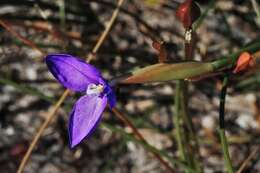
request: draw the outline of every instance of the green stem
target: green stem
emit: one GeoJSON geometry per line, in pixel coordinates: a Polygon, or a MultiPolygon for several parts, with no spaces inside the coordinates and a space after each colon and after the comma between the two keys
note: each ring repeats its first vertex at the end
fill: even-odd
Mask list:
{"type": "Polygon", "coordinates": [[[175,114],[173,118],[175,127],[175,133],[178,149],[178,150],[180,153],[180,157],[182,161],[185,161],[185,154],[182,137],[182,133],[180,121],[181,120],[180,113],[181,106],[180,101],[180,96],[181,84],[183,81],[178,80],[176,84],[175,102],[175,114]]]}
{"type": "Polygon", "coordinates": [[[204,11],[197,21],[193,24],[193,28],[195,32],[199,27],[200,25],[201,27],[202,22],[203,22],[207,15],[210,10],[211,9],[215,7],[216,1],[217,0],[211,0],[209,3],[209,4],[204,11]]]}
{"type": "Polygon", "coordinates": [[[51,97],[44,94],[35,88],[26,86],[12,81],[11,80],[0,76],[0,83],[7,85],[13,86],[13,87],[21,92],[32,95],[39,97],[39,98],[51,103],[54,103],[55,101],[55,99],[51,97]]]}
{"type": "Polygon", "coordinates": [[[188,156],[190,162],[193,166],[196,171],[200,173],[203,172],[201,165],[199,161],[200,156],[199,151],[199,142],[197,134],[196,134],[194,129],[194,125],[191,118],[188,113],[188,102],[187,97],[188,99],[187,92],[187,82],[183,81],[182,96],[181,94],[182,100],[181,98],[182,116],[184,121],[187,128],[184,130],[186,131],[184,135],[185,135],[185,137],[184,144],[186,140],[186,142],[185,146],[187,147],[187,152],[189,156],[189,158],[188,156]]]}
{"type": "Polygon", "coordinates": [[[225,165],[227,169],[228,173],[234,173],[233,167],[232,164],[229,153],[228,148],[228,143],[226,138],[225,131],[224,129],[219,129],[219,132],[221,143],[222,148],[224,156],[225,164],[225,165]]]}
{"type": "MultiPolygon", "coordinates": [[[[197,164],[193,151],[193,146],[186,141],[190,141],[190,134],[191,130],[187,130],[187,129],[182,127],[188,126],[188,128],[192,126],[191,123],[190,125],[191,120],[187,113],[187,102],[188,104],[187,97],[187,83],[183,80],[178,80],[176,84],[175,103],[175,111],[174,122],[176,130],[176,138],[178,146],[178,150],[180,151],[180,156],[181,160],[185,161],[188,165],[197,171],[197,164]],[[183,124],[184,126],[181,125],[183,124]]],[[[191,40],[185,40],[185,50],[184,48],[185,55],[184,60],[190,60],[192,59],[193,49],[193,43],[195,43],[192,37],[191,36],[191,40]]],[[[185,34],[185,36],[188,32],[189,34],[193,35],[193,33],[192,29],[186,29],[185,34]]],[[[185,170],[186,173],[187,173],[191,172],[189,170],[185,170]]]]}
{"type": "Polygon", "coordinates": [[[233,66],[236,61],[239,57],[239,56],[242,52],[247,51],[252,53],[258,51],[260,48],[260,40],[257,40],[257,41],[242,48],[238,51],[227,56],[222,57],[215,61],[214,61],[211,63],[214,69],[214,70],[218,70],[222,68],[228,68],[233,66]]]}
{"type": "Polygon", "coordinates": [[[223,82],[223,84],[220,96],[220,100],[219,117],[219,125],[220,127],[219,132],[221,143],[222,150],[224,155],[225,165],[227,169],[228,173],[234,173],[234,172],[232,164],[229,153],[228,148],[228,144],[227,139],[225,133],[225,100],[227,88],[228,82],[228,76],[225,76],[223,82]]]}
{"type": "Polygon", "coordinates": [[[255,20],[257,25],[260,26],[260,9],[256,0],[251,0],[251,3],[256,14],[255,20]]]}
{"type": "MultiPolygon", "coordinates": [[[[182,86],[180,91],[181,95],[180,99],[181,105],[182,114],[181,114],[186,128],[184,128],[184,134],[185,138],[184,143],[186,147],[187,151],[188,158],[190,163],[197,172],[203,172],[201,166],[199,162],[199,157],[200,157],[199,153],[197,154],[196,154],[199,149],[198,141],[197,136],[195,132],[194,127],[191,116],[188,113],[188,82],[184,81],[180,81],[182,86]],[[192,141],[193,142],[188,142],[188,141],[192,141]]],[[[191,33],[191,40],[189,41],[186,40],[185,45],[185,56],[184,60],[192,60],[194,55],[194,49],[197,40],[195,38],[196,32],[191,28],[185,31],[187,35],[187,32],[191,33]]]]}
{"type": "Polygon", "coordinates": [[[60,0],[58,1],[59,5],[58,3],[59,7],[59,12],[60,22],[60,26],[65,32],[66,20],[65,5],[65,0],[60,0]]]}

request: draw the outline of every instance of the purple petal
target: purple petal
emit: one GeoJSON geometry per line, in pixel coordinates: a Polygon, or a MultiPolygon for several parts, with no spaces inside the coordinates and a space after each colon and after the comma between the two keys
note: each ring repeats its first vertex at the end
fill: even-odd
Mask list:
{"type": "Polygon", "coordinates": [[[73,147],[80,143],[84,138],[89,136],[96,127],[102,116],[101,116],[106,106],[107,102],[107,97],[105,96],[102,98],[98,96],[88,95],[84,95],[86,96],[81,97],[75,104],[71,113],[69,123],[69,130],[70,146],[73,147]]]}
{"type": "Polygon", "coordinates": [[[114,92],[112,91],[108,94],[107,98],[108,96],[108,100],[110,108],[113,108],[115,106],[116,102],[116,96],[114,92]]]}
{"type": "Polygon", "coordinates": [[[54,76],[63,86],[72,90],[81,92],[86,90],[88,84],[93,83],[97,84],[99,80],[99,78],[102,78],[101,74],[96,68],[91,65],[86,63],[82,60],[73,56],[65,54],[49,54],[45,59],[46,62],[49,69],[54,76]]]}
{"type": "Polygon", "coordinates": [[[116,102],[116,96],[113,90],[109,84],[102,78],[99,79],[99,83],[101,83],[104,87],[105,85],[104,94],[107,94],[109,104],[110,108],[113,108],[115,106],[116,102]]]}

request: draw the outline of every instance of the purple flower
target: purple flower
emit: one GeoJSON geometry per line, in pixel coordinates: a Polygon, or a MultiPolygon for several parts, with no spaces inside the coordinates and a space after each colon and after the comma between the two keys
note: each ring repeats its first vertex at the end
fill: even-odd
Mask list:
{"type": "Polygon", "coordinates": [[[102,76],[100,72],[96,68],[80,59],[66,54],[50,54],[45,59],[46,63],[50,71],[57,80],[65,87],[71,90],[78,92],[83,92],[86,94],[84,96],[80,97],[74,105],[72,111],[70,115],[69,124],[69,132],[70,146],[73,147],[80,143],[84,138],[89,136],[93,131],[96,127],[100,120],[103,112],[108,102],[109,102],[111,108],[114,107],[116,102],[115,95],[111,88],[102,76]]]}

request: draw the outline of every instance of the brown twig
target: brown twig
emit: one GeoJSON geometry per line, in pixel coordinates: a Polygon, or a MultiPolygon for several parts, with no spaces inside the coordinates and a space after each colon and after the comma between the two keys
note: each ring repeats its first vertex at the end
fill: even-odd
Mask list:
{"type": "Polygon", "coordinates": [[[245,161],[244,159],[244,161],[240,167],[237,171],[236,173],[242,173],[242,172],[246,167],[252,158],[255,157],[255,156],[258,152],[260,148],[260,147],[258,147],[254,149],[247,158],[245,161]]]}
{"type": "MultiPolygon", "coordinates": [[[[115,108],[113,108],[112,111],[116,116],[118,118],[128,126],[132,129],[133,132],[139,139],[140,140],[145,143],[147,143],[147,142],[142,135],[138,130],[127,117],[128,116],[126,116],[121,112],[115,108]]],[[[171,166],[169,166],[169,165],[158,153],[154,152],[151,149],[150,153],[151,151],[157,160],[158,158],[158,161],[162,163],[168,171],[169,172],[173,173],[175,172],[171,166]]]]}
{"type": "MultiPolygon", "coordinates": [[[[113,23],[114,23],[117,16],[122,5],[124,1],[125,0],[118,0],[117,8],[115,9],[109,22],[103,33],[94,47],[92,51],[92,55],[97,53],[97,52],[101,46],[108,34],[112,27],[113,23]]],[[[85,61],[89,62],[93,57],[94,56],[88,56],[87,60],[85,61]]]]}
{"type": "Polygon", "coordinates": [[[40,49],[31,41],[21,35],[15,31],[9,23],[1,19],[0,20],[0,25],[2,25],[2,27],[3,27],[13,35],[20,40],[25,44],[41,53],[43,55],[47,54],[46,53],[40,49]]]}
{"type": "MultiPolygon", "coordinates": [[[[11,23],[12,25],[19,26],[26,28],[31,28],[37,31],[42,32],[47,32],[53,36],[53,38],[59,39],[60,40],[64,40],[64,37],[70,39],[77,40],[83,42],[80,35],[78,33],[74,32],[62,32],[62,31],[58,29],[53,27],[53,25],[50,25],[49,22],[29,22],[31,23],[25,22],[18,22],[19,21],[11,23]]],[[[9,20],[8,23],[10,23],[9,20]]],[[[6,19],[5,21],[7,21],[6,19]]]]}
{"type": "MultiPolygon", "coordinates": [[[[132,12],[125,8],[120,8],[121,12],[125,14],[134,19],[134,21],[136,21],[139,27],[138,26],[139,31],[153,40],[156,40],[161,41],[162,39],[158,30],[156,30],[148,23],[140,17],[140,15],[136,13],[132,12]]],[[[94,2],[107,6],[111,8],[114,8],[115,6],[112,2],[100,0],[87,0],[86,3],[94,2]]]]}
{"type": "MultiPolygon", "coordinates": [[[[18,168],[17,173],[22,173],[27,162],[34,148],[41,136],[45,129],[49,124],[51,121],[55,116],[57,111],[68,95],[69,94],[69,90],[67,88],[57,102],[52,110],[47,116],[47,117],[44,122],[41,126],[40,128],[37,132],[30,145],[18,168]]],[[[105,29],[101,36],[98,40],[92,51],[94,54],[97,52],[104,41],[110,30],[119,12],[119,10],[122,5],[124,1],[125,0],[118,0],[118,4],[116,9],[114,11],[111,18],[110,17],[109,23],[105,29]]],[[[89,62],[93,57],[94,56],[89,56],[86,61],[89,62]]]]}
{"type": "Polygon", "coordinates": [[[54,106],[54,107],[48,115],[44,122],[39,129],[33,139],[28,149],[21,162],[17,171],[17,173],[22,173],[23,170],[33,150],[35,146],[39,140],[42,134],[46,128],[53,119],[55,116],[57,111],[63,102],[69,94],[69,89],[65,90],[65,91],[57,102],[54,106]]]}

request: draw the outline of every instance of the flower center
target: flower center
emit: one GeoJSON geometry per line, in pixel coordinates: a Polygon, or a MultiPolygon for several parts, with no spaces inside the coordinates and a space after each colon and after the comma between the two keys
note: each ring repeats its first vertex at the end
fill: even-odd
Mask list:
{"type": "Polygon", "coordinates": [[[88,85],[86,92],[87,95],[92,95],[93,94],[97,95],[102,93],[104,90],[104,86],[101,84],[97,84],[97,85],[93,83],[92,83],[88,85]]]}

